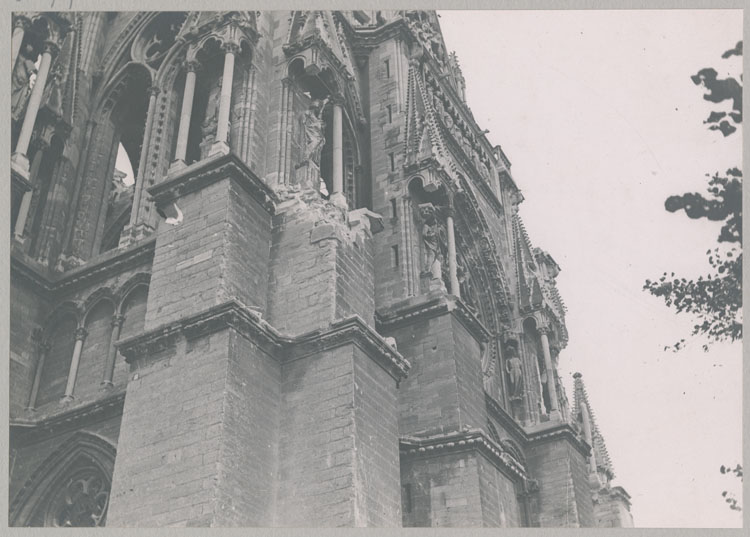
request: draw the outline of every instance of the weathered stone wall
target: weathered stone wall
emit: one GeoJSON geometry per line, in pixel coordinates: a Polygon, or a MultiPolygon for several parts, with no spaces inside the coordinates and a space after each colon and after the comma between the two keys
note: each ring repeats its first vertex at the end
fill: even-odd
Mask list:
{"type": "Polygon", "coordinates": [[[184,196],[176,202],[183,215],[183,223],[173,227],[165,225],[159,231],[153,268],[152,287],[149,297],[146,324],[148,328],[167,323],[225,301],[229,298],[235,298],[248,306],[265,310],[268,255],[270,240],[270,216],[240,187],[227,178],[184,196]]]}
{"type": "Polygon", "coordinates": [[[414,434],[425,435],[458,430],[464,427],[485,427],[487,417],[482,386],[479,342],[452,313],[446,312],[440,315],[420,319],[414,322],[400,323],[388,329],[387,334],[395,338],[400,352],[409,359],[412,367],[408,376],[401,384],[399,390],[399,402],[400,410],[399,427],[401,435],[414,434]]]}
{"type": "Polygon", "coordinates": [[[135,365],[133,377],[129,383],[124,407],[108,515],[108,526],[119,527],[173,525],[215,516],[223,426],[223,414],[227,396],[225,390],[227,380],[230,333],[226,330],[212,335],[204,342],[187,343],[183,338],[177,345],[155,353],[135,365]]]}
{"type": "Polygon", "coordinates": [[[591,493],[588,482],[588,470],[584,456],[565,438],[538,441],[528,445],[526,455],[530,472],[539,482],[537,519],[540,527],[591,527],[595,525],[591,493]]]}
{"type": "Polygon", "coordinates": [[[281,441],[277,524],[284,526],[396,526],[400,518],[397,463],[397,432],[394,422],[376,422],[376,416],[396,417],[395,381],[363,352],[352,345],[346,345],[285,364],[283,368],[283,388],[284,412],[281,419],[281,441]]]}
{"type": "Polygon", "coordinates": [[[516,486],[512,480],[500,471],[489,461],[481,455],[478,459],[478,469],[480,488],[480,497],[484,527],[521,527],[525,525],[522,517],[517,495],[516,486]]]}
{"type": "Polygon", "coordinates": [[[411,459],[401,464],[401,479],[404,516],[403,514],[403,527],[482,527],[483,521],[478,458],[475,452],[463,452],[423,458],[411,459]]]}
{"type": "Polygon", "coordinates": [[[367,67],[370,128],[372,199],[373,210],[384,217],[385,230],[376,236],[374,257],[380,261],[375,266],[375,286],[376,308],[380,309],[406,297],[406,285],[404,281],[403,265],[406,254],[402,227],[414,225],[404,220],[401,198],[407,194],[403,176],[403,136],[405,125],[406,82],[408,61],[404,43],[397,39],[390,39],[380,43],[369,55],[367,67]],[[398,267],[394,267],[391,259],[394,245],[399,249],[400,258],[398,267]],[[394,218],[391,199],[395,199],[397,210],[394,218]],[[394,168],[392,171],[390,159],[390,154],[394,154],[394,168]]]}

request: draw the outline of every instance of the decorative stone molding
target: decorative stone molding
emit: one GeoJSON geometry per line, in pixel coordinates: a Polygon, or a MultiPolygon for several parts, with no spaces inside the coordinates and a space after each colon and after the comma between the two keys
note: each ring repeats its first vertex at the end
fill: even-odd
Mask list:
{"type": "Polygon", "coordinates": [[[523,464],[490,437],[483,429],[467,428],[465,430],[424,437],[405,436],[400,439],[400,453],[403,458],[415,458],[470,451],[479,451],[501,471],[515,481],[525,482],[530,479],[523,464]]]}
{"type": "Polygon", "coordinates": [[[406,377],[410,364],[379,335],[358,316],[352,317],[334,322],[329,327],[293,337],[282,334],[261,318],[260,314],[236,301],[231,300],[200,313],[119,341],[115,344],[128,363],[143,359],[176,345],[178,339],[193,340],[230,327],[253,342],[270,355],[283,362],[302,358],[351,343],[357,345],[393,377],[397,382],[406,377]]]}
{"type": "Polygon", "coordinates": [[[83,288],[139,265],[150,264],[153,257],[156,237],[152,237],[128,249],[109,251],[82,265],[65,273],[58,273],[45,269],[25,256],[12,254],[11,259],[11,271],[14,276],[18,276],[31,283],[39,290],[46,294],[52,294],[56,296],[63,293],[70,293],[83,288]]]}
{"type": "MultiPolygon", "coordinates": [[[[12,418],[9,424],[14,440],[32,443],[44,436],[81,428],[84,423],[89,423],[121,414],[125,396],[125,389],[108,396],[87,404],[67,409],[64,413],[56,413],[50,416],[41,415],[33,418],[12,418]]],[[[31,413],[26,416],[37,416],[31,413]]]]}
{"type": "Polygon", "coordinates": [[[189,193],[197,191],[226,178],[230,178],[235,181],[263,207],[272,216],[275,212],[275,207],[279,200],[276,194],[260,179],[234,154],[212,156],[178,170],[164,181],[147,189],[157,207],[162,208],[174,202],[179,198],[189,193]]]}
{"type": "Polygon", "coordinates": [[[410,298],[400,302],[384,310],[376,312],[376,324],[379,331],[385,332],[422,320],[431,318],[448,313],[453,313],[464,326],[479,342],[490,342],[491,334],[481,322],[464,304],[461,300],[439,291],[435,291],[428,294],[410,298]]]}

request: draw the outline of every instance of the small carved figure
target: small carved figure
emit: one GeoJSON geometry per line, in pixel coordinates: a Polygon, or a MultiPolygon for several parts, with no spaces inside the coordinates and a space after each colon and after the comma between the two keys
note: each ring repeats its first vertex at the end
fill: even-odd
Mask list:
{"type": "Polygon", "coordinates": [[[324,130],[325,128],[325,123],[322,117],[324,109],[330,99],[326,98],[322,100],[318,99],[314,99],[305,113],[303,120],[303,125],[305,137],[305,147],[304,160],[310,160],[319,166],[321,152],[325,142],[324,130]]]}
{"type": "Polygon", "coordinates": [[[36,66],[31,58],[33,55],[33,47],[27,43],[24,51],[18,56],[12,75],[11,102],[11,111],[13,120],[18,121],[23,119],[28,101],[31,91],[31,77],[37,73],[36,66]]]}
{"type": "Polygon", "coordinates": [[[202,131],[204,139],[208,136],[215,136],[218,122],[218,116],[221,97],[222,77],[219,76],[209,92],[208,100],[204,120],[202,126],[202,131]]]}
{"type": "Polygon", "coordinates": [[[508,345],[508,357],[505,362],[506,364],[506,372],[508,376],[511,399],[516,399],[521,397],[523,388],[523,383],[522,362],[518,355],[518,352],[515,345],[508,345]]]}
{"type": "Polygon", "coordinates": [[[424,248],[423,269],[426,272],[430,272],[433,280],[442,280],[442,256],[440,227],[435,215],[435,208],[430,203],[420,205],[420,215],[422,219],[422,240],[424,248]]]}

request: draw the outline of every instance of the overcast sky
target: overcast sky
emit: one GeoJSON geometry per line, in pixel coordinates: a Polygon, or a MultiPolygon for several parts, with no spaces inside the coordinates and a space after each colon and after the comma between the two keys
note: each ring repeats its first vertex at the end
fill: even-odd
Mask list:
{"type": "Polygon", "coordinates": [[[671,194],[705,190],[706,173],[741,165],[741,132],[726,138],[702,125],[712,108],[689,78],[703,67],[712,66],[721,74],[741,72],[741,59],[721,60],[720,55],[742,38],[741,10],[665,10],[653,11],[441,11],[441,24],[448,50],[456,50],[467,84],[468,102],[479,125],[490,130],[489,141],[501,145],[513,164],[512,173],[526,199],[520,210],[533,244],[549,252],[563,268],[557,282],[568,309],[569,346],[562,352],[560,366],[572,402],[572,372],[580,371],[615,467],[616,481],[632,495],[634,521],[638,527],[724,527],[741,525],[741,516],[724,505],[721,490],[740,490],[739,480],[719,474],[720,465],[741,463],[741,345],[716,345],[706,354],[701,349],[702,340],[688,340],[688,348],[678,353],[662,350],[690,333],[693,319],[677,315],[642,289],[645,278],[658,278],[665,270],[692,277],[709,272],[705,250],[715,246],[720,226],[664,211],[664,199],[671,194]]]}

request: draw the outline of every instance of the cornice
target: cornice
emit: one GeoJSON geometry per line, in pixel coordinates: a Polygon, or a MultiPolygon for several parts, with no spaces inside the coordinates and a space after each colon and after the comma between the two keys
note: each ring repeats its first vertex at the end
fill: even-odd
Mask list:
{"type": "Polygon", "coordinates": [[[168,176],[167,180],[148,188],[148,192],[157,206],[162,207],[189,193],[197,191],[226,178],[230,178],[235,181],[263,207],[269,214],[274,215],[275,206],[279,201],[275,193],[260,179],[233,153],[225,155],[219,155],[202,160],[178,171],[168,176]]]}
{"type": "Polygon", "coordinates": [[[376,311],[376,325],[379,331],[387,331],[419,321],[428,319],[448,313],[452,313],[477,340],[485,342],[489,341],[492,335],[482,323],[464,304],[461,300],[454,296],[445,294],[439,291],[434,291],[428,294],[410,298],[381,311],[376,311]]]}
{"type": "Polygon", "coordinates": [[[407,376],[410,364],[359,317],[355,316],[332,323],[329,327],[296,336],[283,335],[261,318],[259,314],[235,300],[231,300],[194,315],[158,327],[138,335],[120,340],[116,344],[128,363],[174,346],[182,336],[189,341],[230,327],[257,345],[270,355],[283,362],[301,359],[313,354],[352,343],[359,347],[398,382],[407,376]]]}
{"type": "Polygon", "coordinates": [[[364,53],[368,53],[375,48],[381,43],[389,39],[399,37],[405,40],[413,41],[413,39],[407,23],[402,19],[397,19],[382,26],[374,28],[352,28],[353,34],[352,44],[351,44],[353,52],[359,54],[364,53]]]}
{"type": "Polygon", "coordinates": [[[501,471],[515,481],[527,482],[530,478],[523,464],[490,437],[484,430],[476,428],[425,437],[413,437],[407,436],[401,437],[399,442],[400,454],[402,458],[417,458],[472,451],[477,451],[481,453],[501,471]]]}
{"type": "Polygon", "coordinates": [[[101,419],[121,415],[126,391],[122,389],[106,397],[70,410],[60,412],[53,415],[34,418],[29,411],[28,417],[11,419],[9,425],[15,440],[23,443],[32,442],[40,437],[80,428],[81,422],[85,420],[89,423],[92,419],[101,419]]]}
{"type": "Polygon", "coordinates": [[[367,325],[361,317],[356,315],[346,319],[332,323],[330,327],[301,335],[293,339],[286,353],[286,360],[295,360],[352,342],[362,349],[367,355],[371,357],[398,382],[407,376],[411,364],[389,345],[385,342],[383,338],[367,325]]]}
{"type": "Polygon", "coordinates": [[[573,447],[585,457],[590,456],[591,448],[583,441],[579,437],[568,423],[564,422],[548,426],[534,430],[526,430],[529,445],[534,444],[540,444],[555,440],[564,439],[568,440],[573,447]]]}
{"type": "Polygon", "coordinates": [[[156,236],[151,236],[126,249],[107,252],[87,262],[83,265],[62,273],[53,272],[30,258],[16,248],[11,247],[11,275],[27,281],[43,294],[54,295],[70,292],[78,288],[90,285],[94,281],[98,281],[136,266],[148,263],[153,259],[156,240],[156,236]]]}

